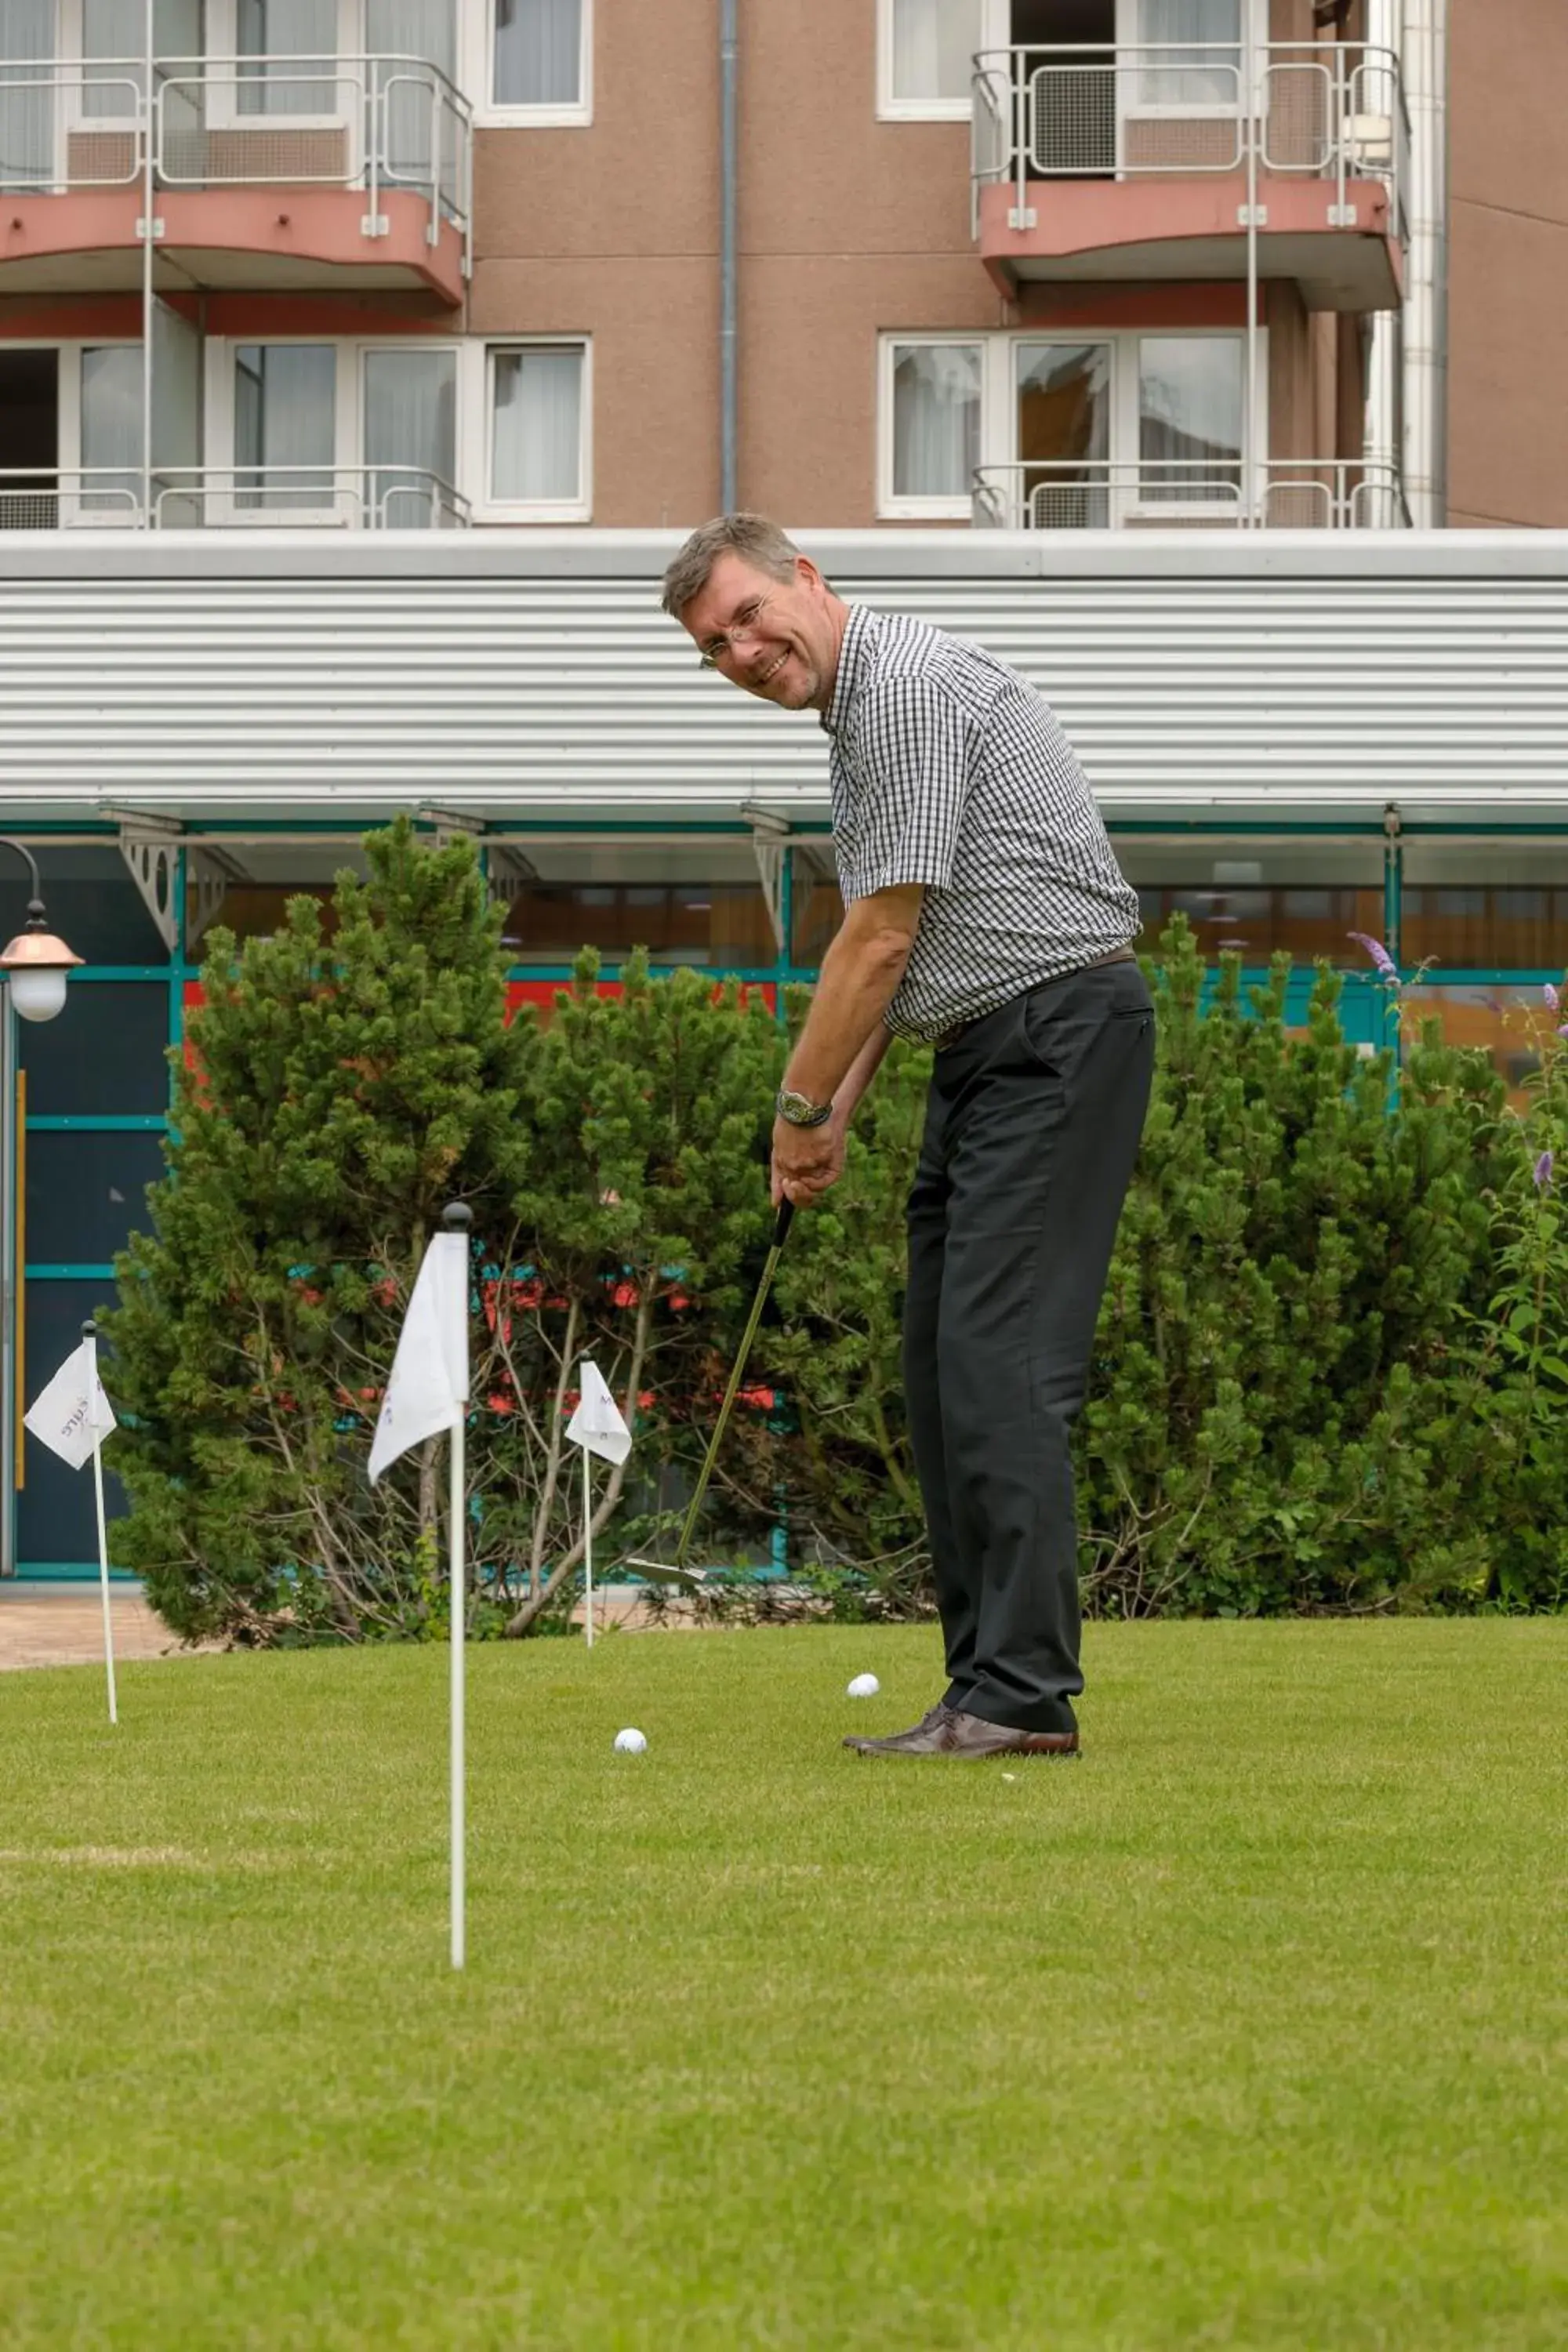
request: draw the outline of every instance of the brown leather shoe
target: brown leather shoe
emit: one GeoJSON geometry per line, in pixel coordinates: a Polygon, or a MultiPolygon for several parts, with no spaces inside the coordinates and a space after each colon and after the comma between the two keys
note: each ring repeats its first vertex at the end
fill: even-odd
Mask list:
{"type": "Polygon", "coordinates": [[[953,1712],[944,1702],[939,1702],[913,1727],[900,1734],[876,1738],[847,1736],[841,1743],[847,1748],[866,1754],[890,1753],[909,1753],[921,1754],[937,1752],[931,1743],[931,1738],[942,1720],[953,1712]]]}
{"type": "Polygon", "coordinates": [[[879,1741],[850,1739],[844,1743],[863,1752],[901,1755],[950,1755],[975,1759],[1001,1756],[1075,1756],[1080,1751],[1078,1731],[1057,1733],[1030,1732],[995,1724],[941,1704],[909,1732],[879,1741]]]}

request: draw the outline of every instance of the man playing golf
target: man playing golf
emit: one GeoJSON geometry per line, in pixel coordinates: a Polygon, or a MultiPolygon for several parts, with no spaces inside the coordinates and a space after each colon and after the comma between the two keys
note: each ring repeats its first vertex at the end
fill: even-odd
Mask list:
{"type": "Polygon", "coordinates": [[[935,1047],[922,1145],[908,1212],[909,1272],[903,1328],[905,1391],[945,1641],[948,1690],[917,1727],[894,1738],[847,1742],[866,1753],[971,1756],[1077,1752],[1079,1622],[1070,1429],[1081,1403],[1115,1230],[1141,1137],[1153,1065],[1153,1008],[1130,943],[1140,927],[1139,900],[1120,872],[1085,779],[1053,715],[1030,685],[983,651],[922,623],[845,604],[778,528],[763,518],[734,513],[694,532],[665,575],[664,605],[691,635],[705,665],[783,709],[816,709],[829,742],[833,834],[845,910],[777,1100],[773,1151],[773,1199],[807,1206],[838,1179],[848,1123],[894,1033],[935,1047]]]}

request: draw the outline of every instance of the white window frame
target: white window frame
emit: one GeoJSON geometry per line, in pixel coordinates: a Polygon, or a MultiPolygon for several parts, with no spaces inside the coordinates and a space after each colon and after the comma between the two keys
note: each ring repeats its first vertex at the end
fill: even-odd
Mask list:
{"type": "MultiPolygon", "coordinates": [[[[877,0],[877,119],[890,121],[970,121],[973,109],[973,94],[967,91],[962,98],[916,100],[898,98],[893,89],[894,25],[894,0],[877,0]]],[[[1005,48],[1009,46],[1009,8],[1006,0],[982,0],[978,49],[1005,48]]]]}
{"type": "Polygon", "coordinates": [[[500,103],[494,99],[495,0],[458,0],[458,85],[471,101],[476,127],[533,129],[589,128],[594,121],[594,65],[595,0],[582,0],[579,97],[575,103],[531,106],[500,103]]]}
{"type": "Polygon", "coordinates": [[[585,333],[494,335],[469,339],[471,355],[464,389],[468,415],[464,442],[473,457],[476,478],[469,496],[473,521],[491,524],[580,525],[592,522],[594,486],[594,339],[585,333]],[[578,494],[573,499],[555,500],[510,500],[492,497],[493,364],[496,353],[531,347],[559,349],[569,345],[582,351],[578,494]]]}
{"type": "Polygon", "coordinates": [[[991,346],[997,341],[993,331],[945,331],[886,333],[879,338],[878,401],[879,450],[878,513],[888,520],[936,521],[971,519],[972,498],[898,495],[895,490],[895,354],[911,347],[977,347],[981,356],[980,446],[982,464],[993,439],[995,368],[991,346]]]}
{"type": "MultiPolygon", "coordinates": [[[[1247,38],[1252,15],[1247,0],[1240,0],[1238,49],[1241,55],[1237,105],[1185,103],[1157,104],[1127,99],[1123,76],[1118,74],[1116,90],[1119,172],[1122,166],[1121,129],[1126,122],[1146,121],[1221,121],[1245,122],[1258,106],[1264,86],[1262,76],[1268,61],[1267,10],[1259,13],[1263,26],[1261,37],[1247,38]]],[[[1118,50],[1141,48],[1141,0],[1116,0],[1116,42],[1118,50]]]]}
{"type": "Polygon", "coordinates": [[[229,487],[207,499],[205,520],[226,527],[271,529],[329,528],[360,530],[369,527],[332,506],[319,509],[295,505],[280,509],[240,507],[232,478],[237,470],[234,427],[236,350],[252,344],[332,347],[336,357],[333,468],[352,471],[365,467],[363,426],[364,361],[367,352],[441,351],[457,354],[454,476],[449,487],[463,497],[467,454],[464,342],[458,338],[431,337],[346,339],[310,333],[259,334],[208,339],[206,348],[205,434],[205,467],[229,480],[229,487]]]}
{"type": "MultiPolygon", "coordinates": [[[[1245,369],[1246,327],[1165,325],[1109,328],[1089,324],[1081,327],[996,331],[885,331],[879,338],[877,411],[877,515],[881,520],[970,521],[973,514],[972,498],[896,498],[893,489],[894,445],[893,352],[914,345],[979,345],[982,350],[980,465],[1017,464],[1016,352],[1022,346],[1107,344],[1111,350],[1109,457],[1114,466],[1140,464],[1140,344],[1145,338],[1230,340],[1241,347],[1245,369]]],[[[1267,329],[1259,328],[1254,445],[1258,499],[1267,494],[1268,442],[1268,344],[1267,329]]],[[[1140,503],[1131,510],[1140,522],[1213,519],[1215,501],[1162,499],[1140,503]]],[[[1243,456],[1239,512],[1247,510],[1247,460],[1243,456]]]]}
{"type": "MultiPolygon", "coordinates": [[[[92,60],[86,51],[84,0],[57,0],[57,66],[62,77],[63,118],[58,133],[62,140],[67,132],[74,131],[115,132],[138,130],[142,119],[139,94],[131,112],[121,115],[88,115],[85,103],[87,86],[85,68],[92,60]]],[[[140,189],[141,174],[133,184],[140,189]]]]}
{"type": "MultiPolygon", "coordinates": [[[[112,347],[142,350],[141,336],[95,334],[69,340],[30,337],[8,341],[7,351],[43,350],[57,354],[57,474],[62,480],[79,476],[81,466],[81,363],[84,352],[112,347]]],[[[84,493],[79,488],[58,490],[59,528],[84,527],[109,529],[138,527],[139,515],[122,509],[91,509],[79,505],[84,493]]],[[[139,474],[139,466],[123,469],[139,474]]]]}
{"type": "MultiPolygon", "coordinates": [[[[238,103],[237,68],[237,0],[207,0],[206,58],[227,65],[228,78],[211,81],[206,96],[206,122],[213,129],[264,128],[269,126],[296,130],[343,128],[349,132],[348,171],[351,184],[363,169],[363,106],[351,103],[348,109],[324,112],[258,114],[241,110],[238,103]]],[[[363,13],[359,0],[337,0],[336,58],[340,60],[363,54],[363,13]]]]}

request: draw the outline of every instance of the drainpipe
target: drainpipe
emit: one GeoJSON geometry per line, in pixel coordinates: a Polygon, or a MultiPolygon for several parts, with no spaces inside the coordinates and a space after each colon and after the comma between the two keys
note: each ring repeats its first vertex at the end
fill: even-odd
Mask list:
{"type": "Polygon", "coordinates": [[[1411,239],[1405,329],[1405,479],[1413,522],[1419,528],[1438,529],[1447,523],[1446,450],[1447,434],[1447,0],[1405,0],[1403,48],[1412,133],[1411,239]]]}
{"type": "Polygon", "coordinates": [[[738,0],[721,0],[721,508],[728,514],[737,504],[737,427],[738,422],[736,213],[737,209],[738,0]]]}
{"type": "Polygon", "coordinates": [[[1259,24],[1258,0],[1247,0],[1242,11],[1243,48],[1242,97],[1246,137],[1247,318],[1246,352],[1246,416],[1244,433],[1246,496],[1243,512],[1246,526],[1258,529],[1267,514],[1267,478],[1260,470],[1268,455],[1268,446],[1259,446],[1258,425],[1259,371],[1259,257],[1258,232],[1260,215],[1258,153],[1268,92],[1267,19],[1259,24]]]}
{"type": "MultiPolygon", "coordinates": [[[[1368,511],[1379,528],[1393,528],[1398,520],[1398,500],[1394,488],[1402,459],[1397,438],[1399,402],[1400,314],[1396,310],[1372,312],[1369,324],[1363,441],[1364,490],[1368,511]]],[[[1363,103],[1367,111],[1384,112],[1396,123],[1398,110],[1400,32],[1399,0],[1367,0],[1363,103]]],[[[1409,190],[1399,188],[1398,202],[1408,205],[1409,190]]]]}
{"type": "Polygon", "coordinates": [[[154,0],[145,0],[144,18],[143,169],[142,236],[142,529],[151,529],[153,524],[153,289],[154,214],[153,61],[155,43],[154,0]]]}

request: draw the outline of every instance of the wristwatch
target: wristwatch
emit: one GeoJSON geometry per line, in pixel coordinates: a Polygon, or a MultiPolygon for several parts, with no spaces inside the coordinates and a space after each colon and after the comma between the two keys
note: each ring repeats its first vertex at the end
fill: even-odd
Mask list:
{"type": "Polygon", "coordinates": [[[793,1126],[806,1129],[816,1128],[826,1122],[832,1115],[833,1104],[818,1105],[804,1094],[785,1088],[779,1091],[775,1106],[778,1116],[793,1126]]]}

